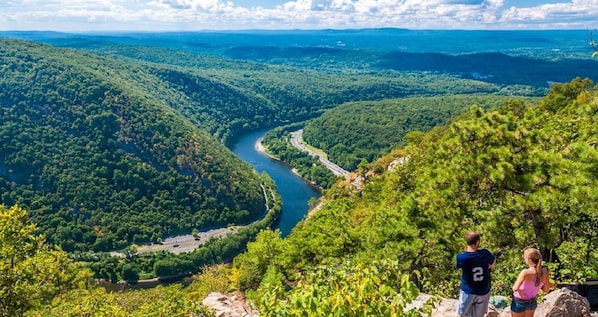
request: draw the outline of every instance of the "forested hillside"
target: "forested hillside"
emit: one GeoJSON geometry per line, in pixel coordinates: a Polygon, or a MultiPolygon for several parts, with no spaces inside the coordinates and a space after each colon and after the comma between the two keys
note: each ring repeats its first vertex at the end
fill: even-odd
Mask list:
{"type": "Polygon", "coordinates": [[[341,183],[328,190],[322,207],[283,240],[274,232],[264,232],[248,248],[248,252],[236,257],[234,263],[239,287],[253,294],[266,315],[291,316],[303,311],[318,314],[348,314],[357,310],[379,314],[402,311],[404,303],[412,297],[414,284],[422,292],[457,298],[460,273],[454,267],[454,256],[464,248],[463,235],[470,230],[480,230],[483,235],[483,244],[497,255],[498,262],[493,271],[493,294],[508,296],[522,262],[521,255],[525,247],[539,247],[556,284],[581,281],[598,276],[598,177],[598,127],[598,88],[589,80],[577,79],[569,83],[553,86],[549,94],[538,103],[531,105],[516,99],[507,102],[498,109],[489,111],[475,107],[448,125],[425,133],[415,132],[407,136],[408,143],[370,166],[371,174],[362,190],[354,189],[351,184],[341,183]],[[396,281],[402,281],[399,294],[396,281]]]}
{"type": "Polygon", "coordinates": [[[313,68],[323,71],[338,72],[340,62],[344,68],[357,69],[367,69],[377,71],[393,70],[397,71],[446,73],[469,79],[482,80],[486,82],[502,85],[524,85],[534,87],[534,95],[542,94],[547,81],[565,82],[576,76],[595,78],[598,72],[593,66],[594,62],[588,59],[570,58],[555,58],[548,55],[538,59],[538,55],[546,55],[545,51],[532,53],[528,56],[514,56],[496,52],[492,52],[461,54],[452,54],[436,52],[415,52],[393,51],[388,52],[370,51],[357,51],[341,48],[319,47],[302,47],[286,48],[253,46],[255,47],[234,47],[226,52],[226,56],[238,59],[245,59],[274,64],[289,65],[305,68],[313,68]]]}
{"type": "Polygon", "coordinates": [[[406,304],[420,291],[450,297],[457,296],[458,272],[454,268],[454,255],[463,248],[463,232],[474,229],[483,232],[483,243],[500,258],[493,275],[493,294],[508,295],[525,246],[540,247],[556,283],[575,282],[598,276],[598,176],[598,89],[588,78],[551,86],[550,92],[540,100],[535,97],[548,91],[547,80],[569,80],[569,74],[595,74],[590,61],[556,58],[550,61],[491,53],[428,52],[374,51],[370,48],[286,47],[223,45],[226,35],[216,40],[212,48],[188,35],[98,36],[39,34],[50,46],[27,41],[0,39],[0,254],[0,315],[50,316],[107,314],[113,316],[182,315],[211,316],[199,302],[209,291],[242,291],[268,316],[313,315],[401,315],[406,304]],[[284,239],[278,231],[264,230],[277,219],[282,203],[272,180],[238,159],[225,145],[247,130],[277,126],[275,133],[284,138],[304,124],[307,141],[327,151],[331,159],[363,175],[363,188],[334,178],[330,172],[281,142],[276,143],[288,156],[303,163],[311,180],[322,179],[325,188],[321,204],[284,239]],[[234,233],[223,239],[213,239],[189,252],[138,252],[136,243],[159,242],[165,237],[213,227],[251,223],[247,226],[229,228],[234,233]],[[138,291],[108,292],[91,282],[98,278],[115,287],[154,277],[169,278],[198,273],[185,289],[179,285],[138,291]],[[207,266],[232,261],[232,266],[207,266]],[[105,251],[121,250],[120,257],[105,251]]]}
{"type": "Polygon", "coordinates": [[[456,116],[474,106],[478,106],[484,109],[493,109],[513,97],[492,95],[449,95],[445,96],[421,97],[382,100],[373,102],[361,102],[347,103],[328,111],[321,116],[307,122],[304,128],[303,138],[309,144],[324,151],[330,160],[350,171],[356,170],[359,164],[363,162],[368,163],[388,153],[394,148],[406,145],[405,135],[412,131],[426,131],[436,126],[446,125],[456,116]]]}
{"type": "Polygon", "coordinates": [[[575,77],[583,77],[596,78],[598,71],[594,66],[594,61],[587,59],[555,59],[551,58],[541,59],[534,56],[513,56],[501,53],[482,53],[453,55],[433,53],[392,52],[382,58],[378,66],[385,69],[392,69],[400,71],[438,71],[458,75],[465,78],[479,79],[491,83],[506,85],[528,85],[534,87],[543,87],[549,82],[566,82],[575,77]]]}
{"type": "MultiPolygon", "coordinates": [[[[352,59],[368,58],[359,52],[348,53],[341,59],[331,61],[331,66],[337,70],[333,72],[312,69],[307,64],[292,68],[290,62],[284,65],[260,63],[243,59],[239,60],[195,54],[185,51],[138,45],[116,44],[108,42],[91,42],[82,40],[75,43],[62,43],[67,47],[74,47],[114,58],[123,58],[152,63],[148,65],[167,65],[176,66],[197,75],[224,83],[241,91],[248,95],[255,95],[261,100],[267,100],[272,112],[268,117],[249,117],[243,112],[243,108],[231,108],[227,115],[237,115],[236,120],[251,127],[258,123],[278,124],[299,121],[315,117],[327,110],[347,101],[374,100],[412,96],[421,96],[453,94],[490,93],[500,92],[505,88],[478,80],[463,79],[441,73],[375,71],[357,64],[356,68],[344,67],[344,63],[352,59]]],[[[533,93],[533,91],[522,87],[520,93],[533,93]]],[[[187,79],[177,79],[174,84],[181,82],[187,84],[187,79]]],[[[520,89],[513,86],[513,90],[520,89]]],[[[320,62],[317,58],[314,63],[320,62]]],[[[510,93],[505,90],[503,94],[510,93]]]]}
{"type": "MultiPolygon", "coordinates": [[[[190,97],[171,87],[155,73],[165,76],[174,70],[153,73],[136,64],[114,61],[83,53],[18,40],[0,40],[0,100],[2,108],[0,138],[2,146],[0,159],[0,203],[9,206],[17,204],[29,211],[39,230],[53,243],[59,244],[66,250],[110,250],[123,248],[132,242],[155,242],[167,236],[202,228],[247,223],[263,216],[265,200],[259,179],[251,167],[237,158],[221,143],[200,127],[203,122],[213,123],[212,116],[192,123],[164,101],[177,102],[183,109],[190,97]]],[[[210,98],[225,97],[237,103],[246,103],[248,98],[216,83],[203,82],[202,87],[211,92],[210,98]]]]}

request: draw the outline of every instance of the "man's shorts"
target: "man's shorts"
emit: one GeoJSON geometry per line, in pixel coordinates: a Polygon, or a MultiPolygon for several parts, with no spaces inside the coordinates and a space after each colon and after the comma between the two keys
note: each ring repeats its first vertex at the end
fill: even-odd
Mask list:
{"type": "Polygon", "coordinates": [[[482,317],[486,314],[488,310],[490,294],[483,295],[467,294],[462,290],[460,291],[459,304],[457,314],[462,317],[468,316],[475,317],[482,317]]]}

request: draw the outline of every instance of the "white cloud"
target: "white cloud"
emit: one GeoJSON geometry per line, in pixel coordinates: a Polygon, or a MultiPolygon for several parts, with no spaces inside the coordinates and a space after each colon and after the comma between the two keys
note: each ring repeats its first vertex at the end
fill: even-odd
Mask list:
{"type": "Polygon", "coordinates": [[[53,0],[8,0],[0,4],[0,29],[8,30],[21,29],[37,29],[75,31],[106,29],[120,30],[235,29],[251,28],[256,29],[327,28],[396,27],[402,28],[437,29],[455,28],[459,29],[564,28],[598,28],[598,0],[564,0],[560,3],[539,5],[533,8],[505,7],[506,0],[298,0],[282,2],[273,9],[235,6],[233,1],[225,0],[53,0]]]}
{"type": "Polygon", "coordinates": [[[188,10],[199,11],[218,12],[224,10],[233,6],[232,2],[225,2],[218,0],[159,0],[150,2],[149,4],[154,4],[158,6],[158,7],[174,9],[175,10],[188,10]]]}
{"type": "Polygon", "coordinates": [[[598,0],[573,0],[573,3],[562,3],[541,5],[533,8],[521,8],[511,7],[503,12],[501,18],[501,22],[522,25],[539,25],[547,27],[551,25],[573,28],[596,28],[598,25],[598,0]]]}

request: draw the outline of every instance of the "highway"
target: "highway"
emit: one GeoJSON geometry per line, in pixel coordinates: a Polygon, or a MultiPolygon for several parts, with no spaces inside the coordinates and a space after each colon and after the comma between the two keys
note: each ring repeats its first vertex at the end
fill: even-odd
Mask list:
{"type": "Polygon", "coordinates": [[[306,152],[312,156],[317,156],[320,162],[326,167],[334,173],[335,175],[345,177],[343,178],[349,179],[349,172],[339,166],[316,153],[312,151],[303,145],[301,141],[302,137],[303,130],[301,129],[291,133],[291,143],[293,146],[301,151],[306,152]]]}

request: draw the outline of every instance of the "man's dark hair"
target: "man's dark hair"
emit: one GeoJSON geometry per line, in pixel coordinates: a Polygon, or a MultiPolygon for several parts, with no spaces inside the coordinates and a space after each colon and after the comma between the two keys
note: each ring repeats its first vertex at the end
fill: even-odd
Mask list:
{"type": "Polygon", "coordinates": [[[473,232],[468,232],[465,236],[465,241],[466,241],[468,245],[475,245],[480,239],[480,233],[476,231],[471,231],[473,232]]]}

